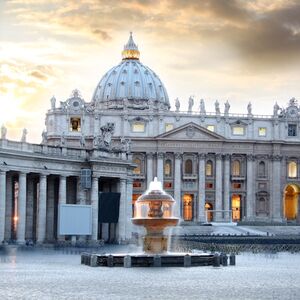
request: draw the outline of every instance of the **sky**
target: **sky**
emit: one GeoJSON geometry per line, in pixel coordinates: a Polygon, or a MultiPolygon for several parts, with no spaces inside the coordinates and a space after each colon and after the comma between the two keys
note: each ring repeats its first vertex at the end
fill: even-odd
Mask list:
{"type": "Polygon", "coordinates": [[[8,129],[7,138],[20,141],[23,127],[28,129],[27,141],[41,143],[41,134],[44,128],[45,115],[50,106],[50,98],[54,95],[58,102],[66,100],[74,89],[78,89],[85,100],[90,101],[97,84],[106,71],[121,62],[121,52],[131,30],[141,53],[140,60],[158,74],[166,87],[173,109],[175,98],[180,98],[182,110],[187,109],[188,97],[195,96],[194,110],[198,109],[200,99],[204,98],[207,111],[214,111],[214,102],[218,99],[222,112],[227,99],[230,104],[230,113],[247,113],[247,103],[252,102],[253,113],[267,115],[272,113],[275,101],[284,108],[292,97],[299,97],[300,79],[300,1],[294,0],[151,0],[140,1],[136,0],[121,1],[113,0],[0,0],[0,127],[3,123],[8,129]]]}

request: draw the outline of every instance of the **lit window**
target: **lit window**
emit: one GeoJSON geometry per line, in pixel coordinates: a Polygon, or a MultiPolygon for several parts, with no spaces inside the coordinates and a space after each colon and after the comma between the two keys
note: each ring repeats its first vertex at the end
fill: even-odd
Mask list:
{"type": "Polygon", "coordinates": [[[297,136],[297,125],[295,124],[288,124],[288,136],[297,136]]]}
{"type": "Polygon", "coordinates": [[[171,171],[172,173],[171,166],[171,160],[166,160],[164,167],[164,175],[167,176],[171,176],[171,171]]]}
{"type": "Polygon", "coordinates": [[[214,132],[215,130],[215,126],[213,125],[207,125],[206,129],[207,127],[207,130],[214,132]]]}
{"type": "Polygon", "coordinates": [[[234,135],[244,135],[244,127],[240,126],[234,126],[232,129],[233,136],[234,135]]]}
{"type": "Polygon", "coordinates": [[[208,160],[210,161],[207,161],[206,166],[206,176],[213,176],[213,165],[212,161],[208,160]]]}
{"type": "Polygon", "coordinates": [[[175,126],[171,123],[166,123],[165,126],[165,131],[167,132],[173,129],[174,127],[175,126]]]}
{"type": "Polygon", "coordinates": [[[258,127],[258,135],[261,136],[266,136],[266,131],[268,130],[264,127],[260,127],[259,129],[258,127]]]}
{"type": "Polygon", "coordinates": [[[145,130],[145,124],[142,122],[136,122],[134,123],[133,123],[132,127],[132,131],[135,132],[144,132],[145,130]]]}
{"type": "Polygon", "coordinates": [[[297,166],[296,162],[292,161],[293,162],[289,162],[288,165],[288,177],[292,178],[296,178],[297,176],[297,166]]]}
{"type": "Polygon", "coordinates": [[[73,117],[71,118],[70,119],[70,131],[79,132],[81,129],[81,119],[77,117],[73,117]]]}
{"type": "Polygon", "coordinates": [[[138,165],[134,168],[133,173],[137,175],[141,174],[141,160],[137,158],[133,160],[134,164],[138,165]]]}
{"type": "Polygon", "coordinates": [[[235,176],[240,176],[240,161],[236,160],[234,162],[233,160],[232,167],[232,175],[235,176]]]}
{"type": "Polygon", "coordinates": [[[192,161],[193,160],[189,159],[185,161],[185,174],[192,174],[192,161]]]}

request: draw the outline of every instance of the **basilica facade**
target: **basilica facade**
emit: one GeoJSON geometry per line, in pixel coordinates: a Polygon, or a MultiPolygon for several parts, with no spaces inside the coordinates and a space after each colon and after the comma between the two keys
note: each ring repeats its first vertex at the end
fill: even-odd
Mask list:
{"type": "Polygon", "coordinates": [[[215,112],[206,112],[205,100],[196,101],[192,96],[188,101],[188,111],[181,111],[179,99],[175,100],[175,110],[171,110],[167,91],[156,73],[141,63],[139,50],[131,35],[128,42],[124,47],[122,61],[106,73],[99,82],[90,101],[86,102],[77,90],[73,91],[69,99],[58,102],[54,96],[50,101],[50,108],[46,115],[46,129],[42,134],[42,144],[27,144],[25,129],[20,142],[6,139],[6,127],[2,126],[0,144],[0,241],[15,241],[22,243],[30,239],[41,243],[68,239],[57,232],[58,208],[60,204],[88,205],[92,207],[92,235],[78,238],[94,240],[114,238],[119,241],[128,240],[135,229],[131,224],[130,219],[134,213],[134,203],[155,176],[162,182],[165,190],[174,197],[177,203],[177,215],[181,217],[185,224],[200,224],[213,221],[218,222],[231,221],[250,224],[299,223],[300,161],[300,109],[295,99],[291,99],[284,108],[274,104],[272,115],[253,115],[250,102],[244,115],[230,113],[230,104],[227,100],[222,110],[219,102],[215,101],[215,112]],[[99,192],[120,192],[119,218],[116,224],[102,223],[99,219],[99,192]]]}

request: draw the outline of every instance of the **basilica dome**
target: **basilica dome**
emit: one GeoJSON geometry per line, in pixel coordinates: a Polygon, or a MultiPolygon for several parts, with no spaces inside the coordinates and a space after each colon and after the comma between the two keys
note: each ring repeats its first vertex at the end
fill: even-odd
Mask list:
{"type": "Polygon", "coordinates": [[[157,74],[148,67],[142,64],[139,59],[140,53],[137,46],[133,40],[132,33],[130,33],[129,39],[122,52],[123,61],[111,69],[102,77],[95,90],[92,100],[97,105],[103,108],[116,109],[122,109],[126,104],[129,107],[140,109],[145,109],[150,102],[154,104],[154,106],[166,109],[170,108],[169,98],[166,89],[157,74]]]}

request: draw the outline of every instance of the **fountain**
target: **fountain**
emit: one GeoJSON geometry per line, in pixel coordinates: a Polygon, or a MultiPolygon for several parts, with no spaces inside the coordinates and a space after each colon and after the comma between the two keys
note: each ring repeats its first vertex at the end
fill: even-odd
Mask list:
{"type": "Polygon", "coordinates": [[[144,267],[179,266],[204,266],[211,265],[220,266],[220,258],[218,254],[196,253],[176,253],[167,251],[168,242],[168,238],[164,233],[165,227],[176,226],[180,219],[174,216],[174,212],[175,200],[169,195],[163,191],[161,182],[155,178],[150,184],[149,189],[142,195],[138,198],[135,204],[135,211],[132,219],[132,223],[138,226],[144,226],[146,230],[146,234],[143,238],[143,253],[117,254],[106,254],[102,255],[85,253],[81,254],[81,263],[91,266],[106,266],[110,267],[115,266],[133,267],[140,266],[144,267]]]}
{"type": "Polygon", "coordinates": [[[171,226],[175,226],[179,223],[179,218],[174,217],[174,208],[175,200],[169,195],[164,192],[161,185],[161,182],[158,182],[156,176],[153,182],[151,182],[148,190],[141,196],[137,200],[135,204],[135,214],[133,219],[132,217],[132,223],[139,226],[144,226],[147,232],[143,240],[143,251],[146,253],[167,253],[168,237],[164,235],[164,228],[171,226]]]}

